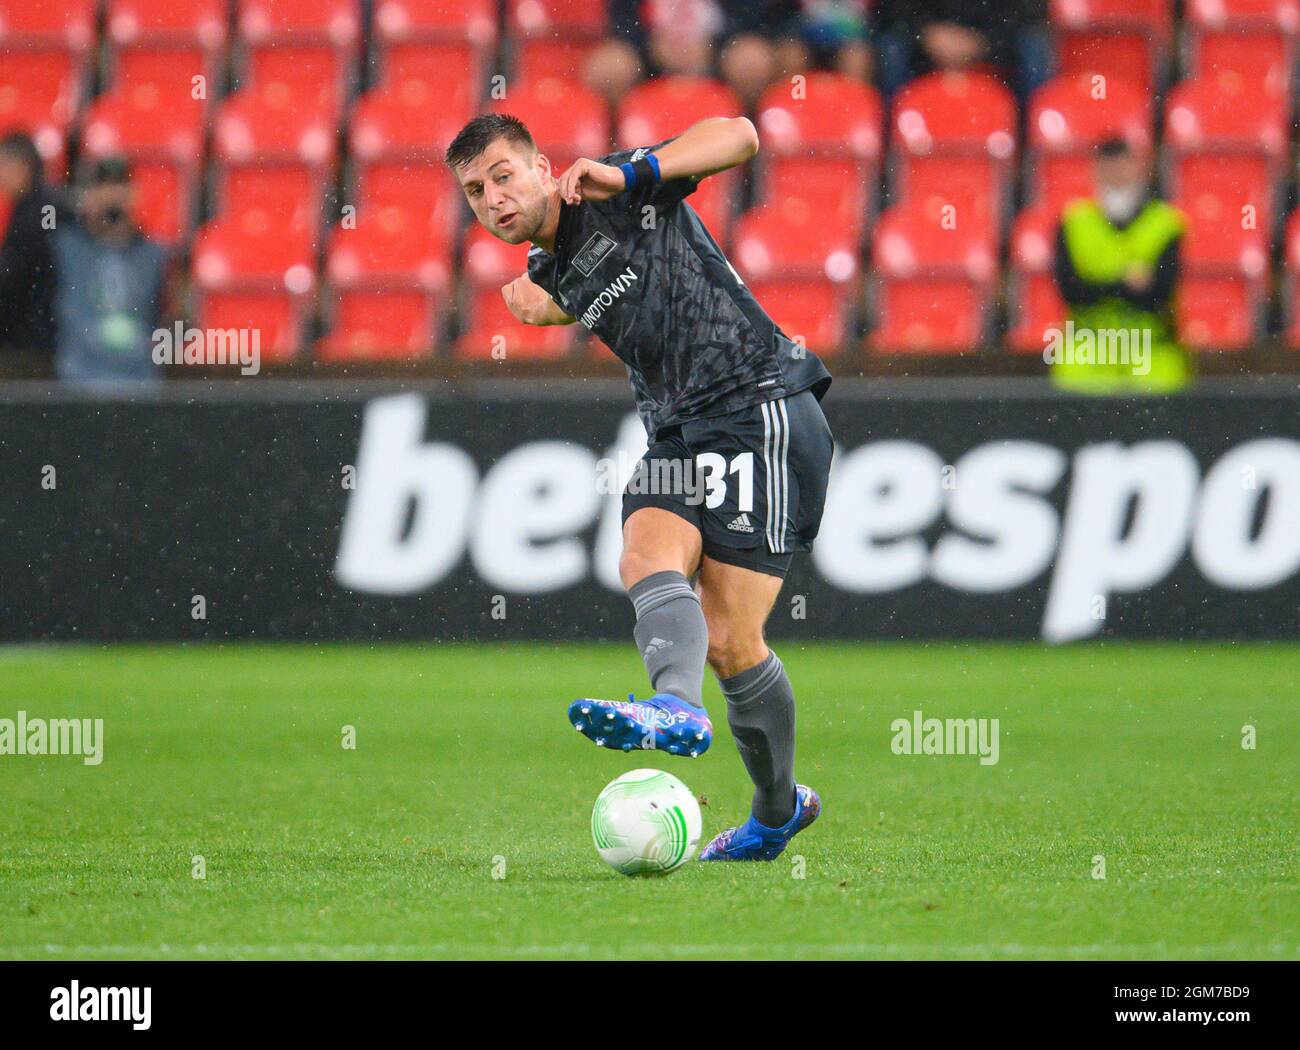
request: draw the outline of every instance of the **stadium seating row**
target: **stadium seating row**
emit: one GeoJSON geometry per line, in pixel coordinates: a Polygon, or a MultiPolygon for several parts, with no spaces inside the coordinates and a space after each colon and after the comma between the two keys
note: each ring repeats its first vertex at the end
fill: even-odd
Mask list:
{"type": "MultiPolygon", "coordinates": [[[[426,354],[437,341],[452,310],[460,320],[457,349],[468,357],[492,352],[502,335],[513,354],[555,355],[570,350],[570,331],[518,327],[506,311],[498,287],[523,269],[524,253],[465,226],[458,191],[440,163],[441,149],[464,120],[485,106],[523,117],[558,167],[610,147],[657,142],[702,116],[740,113],[739,101],[720,82],[664,77],[635,87],[614,113],[575,77],[582,54],[604,35],[604,3],[512,0],[502,35],[493,0],[377,0],[369,28],[356,0],[238,0],[231,19],[226,0],[107,0],[97,56],[98,4],[89,0],[34,5],[0,0],[0,127],[31,127],[53,176],[63,175],[70,143],[85,157],[125,151],[133,159],[143,225],[156,237],[189,248],[199,324],[215,327],[257,325],[270,358],[294,356],[320,303],[327,314],[316,354],[325,359],[426,354]],[[487,77],[504,34],[515,70],[502,98],[487,77]],[[97,63],[106,90],[87,100],[97,63]]],[[[1192,0],[1185,6],[1184,67],[1190,74],[1164,97],[1157,137],[1153,117],[1176,39],[1169,2],[1062,0],[1051,5],[1060,74],[1035,94],[1023,118],[1006,87],[982,74],[935,75],[912,82],[893,100],[888,119],[873,89],[825,72],[770,89],[756,113],[765,146],[751,208],[736,216],[737,172],[707,180],[691,201],[786,331],[825,351],[848,344],[857,329],[865,279],[870,348],[885,352],[973,349],[996,337],[997,308],[1006,293],[1006,345],[1021,352],[1041,349],[1043,329],[1063,315],[1051,276],[1055,223],[1063,202],[1090,189],[1089,150],[1114,135],[1157,158],[1166,192],[1190,215],[1179,326],[1193,346],[1245,347],[1262,333],[1287,171],[1292,77],[1300,4],[1292,0],[1192,0]]],[[[1300,289],[1287,277],[1283,295],[1288,341],[1300,346],[1300,289]]],[[[1285,223],[1285,273],[1300,272],[1300,217],[1285,223]]]]}

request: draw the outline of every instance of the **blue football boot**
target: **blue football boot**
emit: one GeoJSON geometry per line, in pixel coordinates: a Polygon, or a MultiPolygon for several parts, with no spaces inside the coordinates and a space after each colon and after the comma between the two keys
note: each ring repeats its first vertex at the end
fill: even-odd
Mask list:
{"type": "Polygon", "coordinates": [[[793,836],[813,823],[819,816],[822,802],[815,790],[803,785],[796,785],[796,809],[790,820],[782,828],[770,828],[758,823],[752,815],[742,826],[724,831],[714,838],[700,853],[699,861],[773,861],[782,853],[793,836]]]}
{"type": "Polygon", "coordinates": [[[571,725],[599,746],[624,751],[651,749],[695,758],[707,751],[712,741],[712,725],[703,707],[695,707],[671,694],[656,694],[646,700],[636,700],[630,694],[627,701],[609,701],[585,698],[576,700],[568,707],[568,718],[571,725]]]}

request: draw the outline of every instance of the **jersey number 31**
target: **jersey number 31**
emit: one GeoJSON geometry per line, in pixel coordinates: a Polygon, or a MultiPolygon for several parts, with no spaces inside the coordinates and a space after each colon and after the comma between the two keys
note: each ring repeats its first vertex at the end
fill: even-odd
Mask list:
{"type": "Polygon", "coordinates": [[[745,452],[734,457],[728,464],[724,456],[718,453],[707,452],[696,455],[696,463],[704,482],[706,496],[705,504],[708,509],[715,509],[723,504],[727,495],[727,475],[736,475],[738,488],[738,512],[753,512],[753,452],[745,452]]]}

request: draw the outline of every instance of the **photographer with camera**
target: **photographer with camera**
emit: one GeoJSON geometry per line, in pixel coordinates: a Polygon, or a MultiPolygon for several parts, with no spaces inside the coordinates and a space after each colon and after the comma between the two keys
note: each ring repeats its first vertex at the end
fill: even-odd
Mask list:
{"type": "Polygon", "coordinates": [[[132,217],[134,198],[129,164],[124,157],[109,156],[92,161],[81,177],[77,219],[60,227],[54,241],[58,284],[55,302],[57,341],[55,371],[61,379],[76,381],[156,381],[163,375],[151,357],[151,334],[160,326],[165,282],[165,250],[140,232],[132,217]]]}

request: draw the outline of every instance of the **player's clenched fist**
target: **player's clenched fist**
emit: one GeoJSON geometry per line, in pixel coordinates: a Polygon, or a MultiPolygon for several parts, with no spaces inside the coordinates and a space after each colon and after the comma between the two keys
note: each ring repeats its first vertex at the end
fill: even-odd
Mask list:
{"type": "Polygon", "coordinates": [[[531,281],[527,275],[522,275],[503,287],[502,294],[512,315],[523,323],[533,325],[554,325],[571,323],[574,319],[566,314],[543,288],[531,281]]]}
{"type": "Polygon", "coordinates": [[[526,324],[538,324],[542,322],[548,306],[552,301],[545,291],[523,275],[504,286],[502,292],[508,307],[513,315],[520,321],[526,324]]]}
{"type": "Polygon", "coordinates": [[[618,168],[585,158],[578,160],[564,172],[558,183],[561,199],[572,206],[585,201],[600,201],[609,199],[623,192],[626,186],[626,180],[623,171],[618,168]]]}

